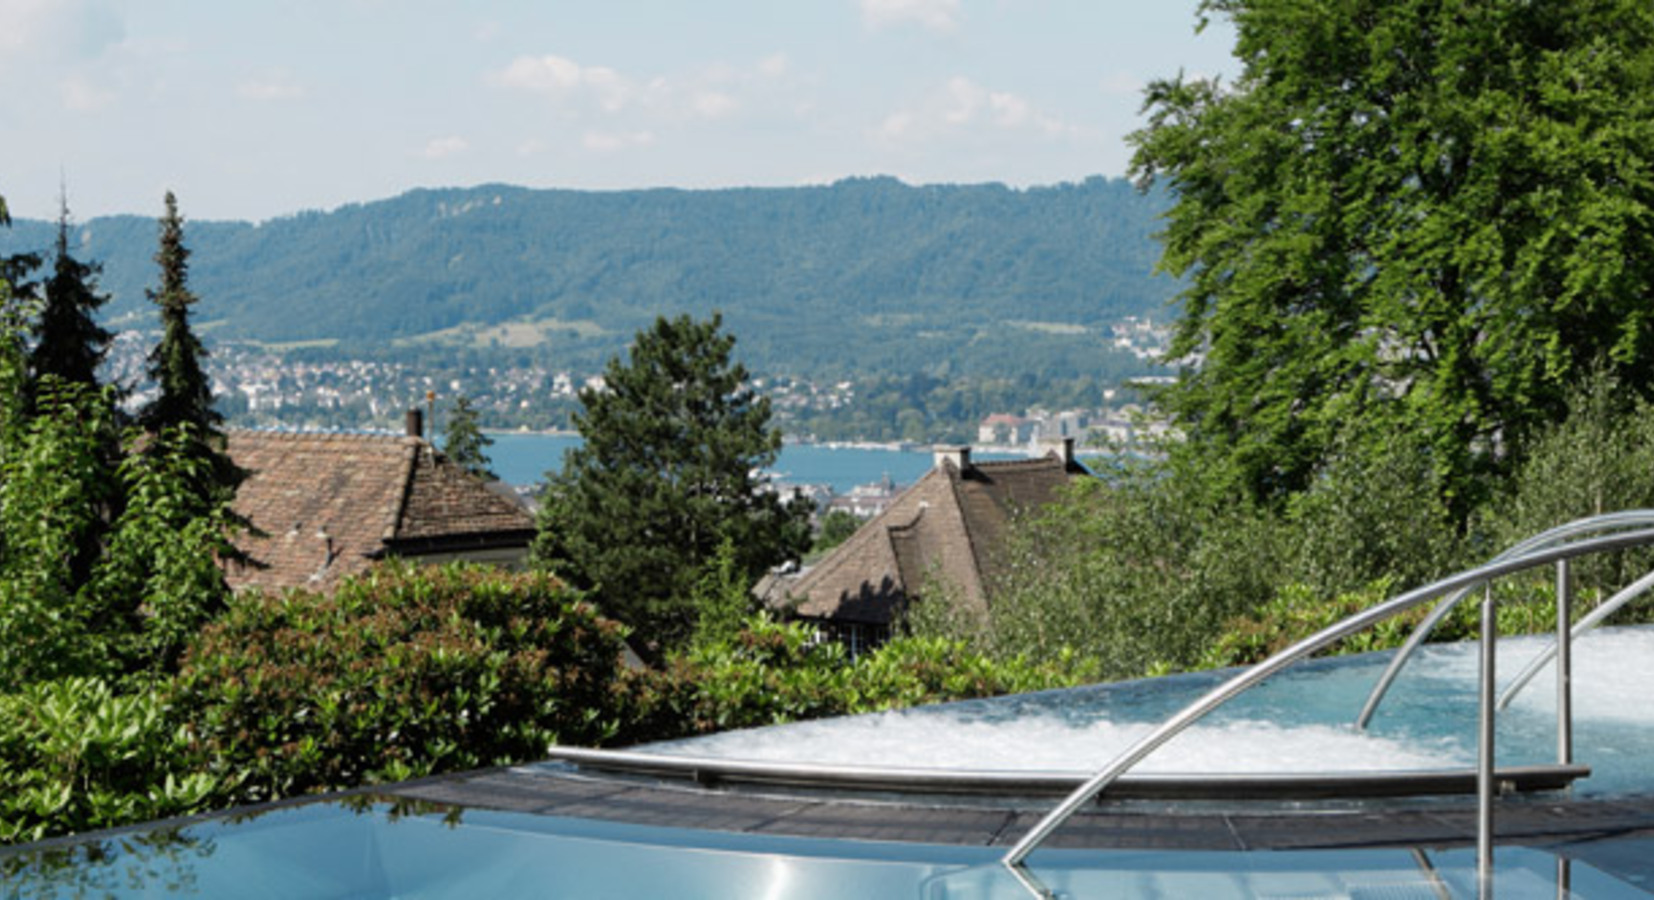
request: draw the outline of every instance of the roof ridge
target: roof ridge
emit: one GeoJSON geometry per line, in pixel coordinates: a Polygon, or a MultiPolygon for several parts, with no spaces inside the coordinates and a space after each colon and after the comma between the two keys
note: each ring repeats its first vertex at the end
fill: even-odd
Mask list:
{"type": "MultiPolygon", "coordinates": [[[[949,473],[949,485],[955,508],[958,513],[971,561],[971,569],[975,574],[978,597],[985,597],[984,585],[980,582],[984,563],[979,550],[971,513],[967,506],[966,498],[961,495],[961,485],[965,482],[964,473],[959,471],[949,462],[942,467],[949,473]]],[[[970,589],[969,584],[959,586],[968,596],[970,589]]],[[[1020,461],[1008,461],[1015,463],[1020,461]]]]}
{"type": "Polygon", "coordinates": [[[397,495],[394,509],[389,511],[389,519],[383,533],[383,541],[394,541],[401,532],[418,467],[421,448],[417,443],[406,447],[403,459],[404,467],[401,480],[401,488],[397,495]]]}
{"type": "Polygon", "coordinates": [[[977,468],[1005,468],[1022,467],[1031,468],[1056,464],[1061,465],[1063,461],[1054,450],[1041,456],[1006,460],[972,460],[972,467],[977,468]]]}
{"type": "Polygon", "coordinates": [[[401,434],[387,434],[363,432],[296,431],[242,428],[226,429],[226,437],[289,442],[332,443],[375,443],[400,446],[412,442],[424,443],[423,439],[401,434]]]}

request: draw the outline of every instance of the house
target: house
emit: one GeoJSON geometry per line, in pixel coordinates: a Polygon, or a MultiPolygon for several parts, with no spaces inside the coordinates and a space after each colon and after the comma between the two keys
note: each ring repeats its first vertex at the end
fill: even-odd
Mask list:
{"type": "Polygon", "coordinates": [[[239,489],[233,508],[250,522],[255,532],[241,535],[235,543],[249,558],[248,563],[228,563],[227,580],[236,592],[258,587],[271,592],[296,587],[328,591],[344,577],[362,572],[388,555],[434,562],[469,560],[520,568],[536,531],[533,516],[507,491],[498,491],[451,462],[420,436],[421,416],[411,411],[406,435],[335,433],[291,433],[233,430],[227,436],[231,459],[250,473],[239,489]]]}
{"type": "Polygon", "coordinates": [[[995,413],[984,418],[978,427],[978,443],[992,445],[1019,445],[1028,442],[1033,436],[1036,421],[1018,416],[1001,413],[995,413]]]}
{"type": "Polygon", "coordinates": [[[998,551],[1015,514],[1051,502],[1072,479],[1091,475],[1074,457],[1074,441],[1070,437],[1042,458],[1007,461],[973,461],[969,446],[937,450],[936,465],[884,510],[818,563],[792,579],[771,579],[763,588],[765,600],[795,618],[816,625],[823,636],[846,643],[853,653],[883,642],[906,606],[932,578],[946,585],[953,601],[986,612],[993,580],[999,571],[998,551]]]}

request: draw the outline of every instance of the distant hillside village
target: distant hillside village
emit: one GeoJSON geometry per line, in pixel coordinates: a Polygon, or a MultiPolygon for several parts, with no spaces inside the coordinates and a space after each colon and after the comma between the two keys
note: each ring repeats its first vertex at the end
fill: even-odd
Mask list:
{"type": "MultiPolygon", "coordinates": [[[[580,388],[601,386],[602,376],[535,365],[470,366],[459,371],[430,374],[409,363],[355,359],[306,359],[255,343],[227,341],[213,345],[206,364],[218,406],[230,423],[239,427],[396,430],[406,408],[423,405],[428,393],[446,400],[465,394],[487,427],[508,430],[568,430],[580,388]]],[[[752,384],[771,398],[778,424],[789,434],[804,440],[902,440],[910,443],[971,442],[988,447],[1023,447],[1045,438],[1079,437],[1082,443],[1131,442],[1146,434],[1134,393],[1116,386],[1090,385],[1080,396],[1045,398],[1040,382],[1019,382],[1021,405],[991,406],[976,416],[973,409],[924,411],[928,418],[919,428],[881,430],[854,412],[880,401],[868,395],[878,389],[852,379],[821,382],[775,375],[755,378],[752,384]],[[1064,399],[1091,401],[1057,406],[1064,399]]],[[[1154,366],[1160,358],[1170,337],[1167,325],[1130,315],[1097,335],[1100,344],[1154,366]]],[[[129,330],[116,335],[107,362],[109,377],[118,383],[137,384],[153,336],[129,330]]],[[[139,391],[128,402],[141,404],[146,397],[139,391]]],[[[1166,377],[1150,375],[1135,380],[1148,383],[1166,377]]],[[[919,401],[905,396],[896,402],[912,405],[919,401]]]]}

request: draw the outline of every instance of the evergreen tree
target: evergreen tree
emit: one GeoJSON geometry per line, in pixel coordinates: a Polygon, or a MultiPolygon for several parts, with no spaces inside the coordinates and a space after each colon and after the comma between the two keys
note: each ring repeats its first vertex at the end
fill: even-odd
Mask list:
{"type": "Polygon", "coordinates": [[[1538,427],[1563,417],[1571,386],[1601,364],[1628,389],[1647,395],[1654,381],[1654,32],[1654,7],[1644,0],[1576,0],[1535,4],[1518,0],[1205,0],[1200,13],[1232,19],[1242,71],[1233,84],[1181,77],[1151,84],[1146,95],[1150,126],[1133,136],[1139,181],[1165,180],[1176,198],[1164,235],[1163,267],[1186,280],[1173,355],[1201,359],[1163,399],[1188,439],[1181,451],[1203,456],[1223,485],[1271,502],[1305,489],[1352,437],[1374,451],[1403,438],[1429,453],[1441,491],[1461,523],[1497,476],[1510,472],[1538,427]]]}
{"type": "Polygon", "coordinates": [[[110,299],[97,291],[96,278],[100,270],[99,265],[77,261],[69,252],[69,212],[65,201],[60,211],[53,277],[45,284],[45,296],[35,331],[36,342],[29,356],[30,369],[35,380],[51,374],[68,383],[96,385],[98,368],[106,354],[112,334],[97,324],[95,313],[110,299]]]}
{"type": "Polygon", "coordinates": [[[201,363],[208,354],[189,324],[189,307],[197,301],[187,285],[189,251],[183,241],[183,224],[173,192],[165,194],[165,213],[159,224],[159,248],[155,258],[160,270],[160,288],[146,293],[159,306],[163,337],[149,356],[148,374],[159,394],[140,411],[139,421],[146,431],[157,435],[168,429],[187,426],[188,456],[204,463],[197,470],[196,511],[204,512],[218,505],[244,479],[244,473],[228,458],[225,437],[221,429],[222,416],[213,407],[211,388],[201,363]]]}
{"type": "Polygon", "coordinates": [[[734,570],[750,583],[768,568],[799,557],[809,544],[809,505],[800,499],[786,502],[767,488],[760,472],[778,456],[782,435],[770,427],[770,402],[747,386],[747,370],[730,360],[735,338],[722,334],[720,316],[704,321],[658,318],[654,326],[638,334],[626,362],[614,357],[605,370],[603,387],[581,390],[582,411],[574,416],[584,444],[566,452],[563,470],[548,477],[535,552],[538,561],[593,595],[605,611],[632,626],[649,652],[682,643],[692,632],[701,612],[695,608],[696,585],[722,546],[730,549],[734,570]]]}
{"type": "Polygon", "coordinates": [[[450,460],[474,475],[487,481],[498,481],[498,475],[491,470],[491,462],[485,449],[494,442],[478,428],[476,412],[467,396],[462,394],[455,398],[454,409],[446,425],[444,435],[444,451],[450,460]]]}

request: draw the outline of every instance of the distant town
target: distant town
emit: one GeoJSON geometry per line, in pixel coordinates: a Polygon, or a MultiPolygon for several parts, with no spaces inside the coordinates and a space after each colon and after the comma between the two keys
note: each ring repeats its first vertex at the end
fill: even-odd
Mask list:
{"type": "MultiPolygon", "coordinates": [[[[207,368],[219,409],[233,426],[303,430],[396,430],[406,409],[437,403],[439,410],[459,395],[467,396],[485,426],[499,430],[568,431],[581,388],[602,386],[602,376],[594,372],[558,371],[541,365],[470,367],[433,374],[406,363],[355,359],[303,359],[255,343],[227,341],[211,344],[207,368]]],[[[985,448],[1017,448],[1055,437],[1075,437],[1083,444],[1131,443],[1158,432],[1163,427],[1147,419],[1134,392],[1110,386],[1097,391],[1104,403],[1080,408],[1055,408],[1036,404],[1020,409],[996,410],[941,433],[907,436],[909,444],[965,438],[985,448]]],[[[851,380],[821,382],[783,376],[758,376],[751,384],[770,398],[778,422],[793,440],[844,439],[844,435],[818,436],[799,426],[814,417],[852,409],[858,402],[858,384],[851,380]]],[[[1108,347],[1151,364],[1160,361],[1169,340],[1168,325],[1129,316],[1108,328],[1108,347]]],[[[106,363],[113,382],[139,385],[145,356],[155,336],[126,330],[115,337],[106,363]]],[[[135,390],[126,402],[135,405],[146,401],[145,389],[135,390]]],[[[1167,375],[1138,378],[1140,383],[1166,380],[1167,375]]],[[[881,435],[852,435],[853,439],[880,440],[881,435]]]]}

